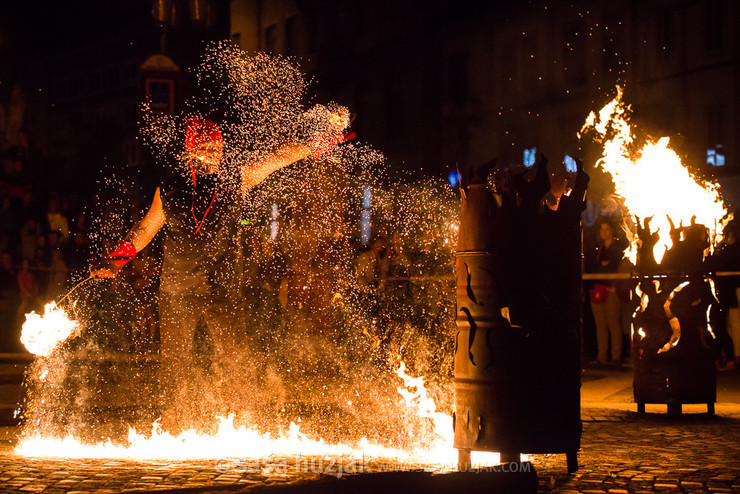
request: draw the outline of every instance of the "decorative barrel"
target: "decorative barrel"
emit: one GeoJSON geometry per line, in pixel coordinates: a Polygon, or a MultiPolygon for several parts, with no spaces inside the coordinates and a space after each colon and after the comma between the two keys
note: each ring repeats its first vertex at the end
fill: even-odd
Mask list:
{"type": "MultiPolygon", "coordinates": [[[[470,451],[501,452],[503,462],[518,461],[520,453],[567,453],[569,471],[577,471],[577,452],[580,447],[581,424],[580,417],[580,220],[587,177],[579,175],[574,193],[562,199],[557,210],[541,209],[539,200],[549,185],[546,168],[540,164],[534,182],[515,181],[519,188],[516,197],[503,195],[500,201],[495,200],[482,183],[472,183],[462,191],[461,217],[456,260],[457,290],[457,330],[455,336],[455,388],[454,445],[459,451],[460,469],[470,467],[470,451]]],[[[510,192],[505,180],[500,180],[501,190],[510,192]]]]}
{"type": "Polygon", "coordinates": [[[666,404],[668,414],[681,414],[683,404],[707,404],[707,413],[714,413],[714,404],[716,400],[716,374],[710,334],[708,334],[706,317],[688,317],[680,318],[681,336],[676,346],[662,353],[657,353],[670,338],[672,333],[666,317],[658,313],[649,315],[638,314],[634,320],[635,331],[633,335],[633,367],[634,379],[633,383],[634,397],[639,412],[645,412],[645,404],[666,404]]]}
{"type": "Polygon", "coordinates": [[[456,409],[454,417],[455,447],[462,450],[488,451],[510,453],[517,453],[526,450],[526,438],[522,431],[526,428],[525,419],[527,407],[527,366],[531,365],[524,331],[509,324],[501,295],[494,277],[494,256],[486,251],[458,252],[456,261],[458,310],[457,315],[457,331],[455,337],[455,375],[456,409]]]}

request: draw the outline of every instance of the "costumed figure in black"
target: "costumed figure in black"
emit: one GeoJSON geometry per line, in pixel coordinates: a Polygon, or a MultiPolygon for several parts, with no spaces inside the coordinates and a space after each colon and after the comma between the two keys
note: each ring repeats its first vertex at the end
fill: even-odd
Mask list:
{"type": "Polygon", "coordinates": [[[160,288],[160,380],[163,418],[162,426],[172,432],[193,426],[192,418],[198,416],[197,389],[191,378],[194,336],[199,322],[206,325],[215,347],[218,373],[214,379],[222,389],[216,412],[242,414],[248,410],[254,382],[245,335],[238,329],[245,327],[243,305],[240,295],[243,261],[240,223],[244,196],[247,190],[265,180],[270,174],[306,157],[317,158],[331,147],[349,138],[342,133],[350,120],[343,110],[330,111],[322,108],[321,118],[326,119],[327,125],[304,142],[286,143],[255,161],[227,167],[224,161],[224,148],[230,144],[213,120],[196,116],[187,118],[185,124],[185,174],[179,170],[164,179],[156,190],[149,210],[110,254],[91,271],[96,278],[114,278],[121,268],[149,243],[160,229],[165,229],[164,252],[160,288]]]}

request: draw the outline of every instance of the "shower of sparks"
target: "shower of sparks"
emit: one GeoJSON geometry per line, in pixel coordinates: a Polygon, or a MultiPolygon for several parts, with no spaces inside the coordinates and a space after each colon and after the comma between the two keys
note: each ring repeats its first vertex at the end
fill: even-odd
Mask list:
{"type": "MultiPolygon", "coordinates": [[[[267,455],[360,455],[439,465],[456,465],[457,457],[451,442],[451,387],[455,288],[452,274],[459,208],[454,192],[440,180],[388,179],[382,153],[354,140],[332,148],[317,161],[308,159],[283,169],[247,192],[242,210],[240,246],[244,253],[244,309],[248,315],[246,328],[236,328],[251,349],[245,360],[254,372],[254,390],[248,403],[233,403],[221,395],[221,373],[211,339],[198,331],[194,368],[187,371],[189,397],[176,404],[193,425],[180,434],[154,424],[160,399],[152,349],[132,350],[120,340],[138,327],[148,300],[130,279],[138,272],[156,268],[157,258],[142,251],[114,281],[88,285],[75,294],[77,319],[85,321],[74,344],[33,363],[28,374],[29,396],[23,408],[25,426],[17,454],[40,456],[153,458],[256,457],[267,455]],[[370,212],[373,238],[383,241],[382,282],[369,289],[359,274],[361,210],[370,212]],[[409,373],[426,377],[420,387],[404,388],[415,396],[409,404],[398,393],[399,376],[393,371],[402,359],[409,373]],[[372,189],[370,208],[362,208],[363,190],[372,189]]],[[[288,142],[305,142],[327,130],[326,112],[347,116],[347,110],[335,104],[304,106],[308,84],[292,61],[263,54],[248,56],[226,42],[210,47],[194,72],[196,87],[181,116],[165,116],[143,111],[141,137],[158,162],[156,170],[145,169],[133,180],[116,171],[105,178],[92,216],[98,253],[122,237],[145,210],[154,188],[148,181],[162,169],[190,173],[182,153],[185,118],[189,115],[205,115],[217,122],[224,136],[224,163],[219,172],[227,179],[241,164],[259,158],[288,142]],[[134,202],[138,190],[144,190],[145,201],[134,202]]],[[[496,464],[498,456],[485,456],[483,461],[496,464]]]]}
{"type": "MultiPolygon", "coordinates": [[[[274,456],[328,456],[350,460],[385,459],[400,463],[412,463],[434,468],[454,468],[457,463],[457,451],[453,446],[452,416],[436,411],[436,404],[427,394],[423,378],[408,376],[405,365],[402,361],[396,373],[405,383],[396,389],[403,397],[408,410],[424,419],[431,419],[432,425],[429,443],[420,442],[415,448],[400,449],[377,444],[364,437],[355,444],[329,443],[321,439],[313,439],[301,432],[298,424],[291,422],[287,431],[274,437],[268,433],[260,433],[255,427],[235,426],[233,416],[218,419],[218,430],[212,434],[204,434],[191,429],[175,436],[161,430],[158,420],[154,423],[150,434],[142,434],[129,427],[127,439],[123,445],[111,442],[85,443],[71,435],[60,438],[45,437],[39,434],[24,437],[15,449],[15,454],[34,457],[95,458],[120,458],[141,460],[154,459],[210,459],[227,458],[256,459],[274,456]]],[[[476,465],[494,465],[500,463],[500,455],[496,453],[483,453],[475,452],[476,465]]]]}
{"type": "Polygon", "coordinates": [[[579,133],[579,137],[590,131],[603,146],[603,157],[596,163],[612,178],[616,194],[623,198],[625,207],[629,213],[626,230],[630,240],[630,247],[626,255],[635,263],[637,254],[637,231],[634,218],[652,218],[650,228],[658,231],[660,238],[652,252],[659,263],[672,244],[670,237],[670,220],[677,226],[689,226],[695,216],[696,223],[705,225],[710,231],[710,239],[718,242],[723,226],[730,220],[719,194],[719,185],[701,180],[690,173],[674,150],[669,147],[669,137],[663,137],[656,141],[647,139],[642,145],[637,144],[629,120],[630,107],[622,102],[622,89],[617,85],[617,96],[597,113],[591,112],[579,133]]]}

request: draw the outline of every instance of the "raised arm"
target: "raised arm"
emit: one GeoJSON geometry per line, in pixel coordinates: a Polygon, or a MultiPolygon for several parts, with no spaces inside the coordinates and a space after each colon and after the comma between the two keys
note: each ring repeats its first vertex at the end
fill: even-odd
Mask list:
{"type": "Polygon", "coordinates": [[[269,175],[289,165],[312,155],[316,160],[325,152],[334,146],[346,140],[353,138],[355,134],[343,134],[344,129],[350,124],[349,112],[344,108],[331,111],[324,107],[318,105],[307,113],[319,116],[325,120],[321,130],[317,131],[309,141],[304,143],[295,142],[281,146],[262,159],[245,164],[241,168],[242,190],[243,195],[250,188],[265,180],[269,175]]]}
{"type": "Polygon", "coordinates": [[[136,254],[147,246],[156,234],[164,225],[166,220],[162,205],[159,188],[157,188],[151,205],[145,216],[137,223],[133,227],[122,242],[120,242],[115,251],[109,254],[96,266],[91,269],[91,276],[98,278],[114,278],[125,263],[132,259],[136,254]]]}
{"type": "Polygon", "coordinates": [[[312,154],[312,149],[306,144],[294,143],[282,146],[264,158],[258,161],[251,162],[242,166],[241,170],[242,188],[243,195],[250,188],[258,184],[267,178],[271,174],[295,162],[305,158],[312,154]]]}
{"type": "Polygon", "coordinates": [[[160,189],[157,188],[151,205],[145,216],[130,230],[125,239],[134,246],[137,252],[143,250],[151,241],[156,234],[164,225],[166,220],[161,202],[160,189]]]}

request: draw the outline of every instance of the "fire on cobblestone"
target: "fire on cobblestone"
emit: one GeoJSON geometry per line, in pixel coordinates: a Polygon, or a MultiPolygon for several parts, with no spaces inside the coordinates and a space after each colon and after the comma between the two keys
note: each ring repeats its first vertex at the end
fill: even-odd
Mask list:
{"type": "MultiPolygon", "coordinates": [[[[233,416],[218,419],[218,430],[213,434],[204,434],[194,430],[187,430],[175,436],[161,429],[159,421],[155,421],[150,434],[143,434],[130,427],[126,444],[116,444],[109,440],[101,443],[87,444],[71,435],[63,438],[53,438],[35,435],[23,439],[15,449],[16,454],[32,457],[93,458],[119,458],[140,460],[155,459],[173,459],[266,458],[272,456],[319,456],[341,458],[349,460],[382,459],[441,468],[454,468],[457,464],[457,451],[453,446],[452,416],[437,411],[435,401],[428,396],[423,377],[415,378],[407,374],[405,364],[401,362],[395,373],[405,382],[396,389],[403,397],[407,406],[421,417],[429,419],[433,426],[433,436],[427,446],[406,450],[380,445],[364,438],[356,444],[328,443],[321,439],[314,439],[301,432],[299,424],[292,422],[286,432],[274,437],[269,433],[260,433],[256,427],[235,426],[233,416]]],[[[476,453],[476,462],[485,465],[494,465],[500,462],[499,453],[476,453]]]]}

